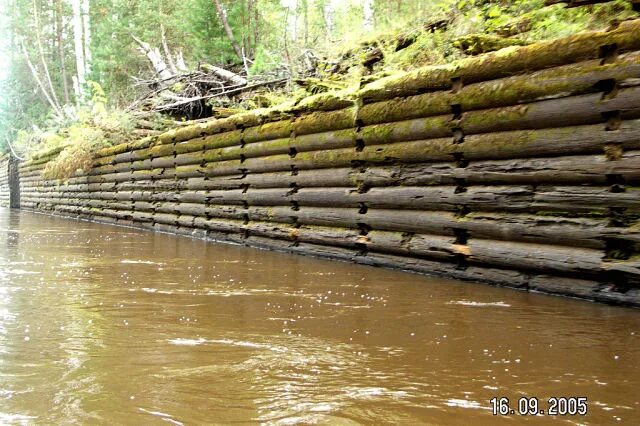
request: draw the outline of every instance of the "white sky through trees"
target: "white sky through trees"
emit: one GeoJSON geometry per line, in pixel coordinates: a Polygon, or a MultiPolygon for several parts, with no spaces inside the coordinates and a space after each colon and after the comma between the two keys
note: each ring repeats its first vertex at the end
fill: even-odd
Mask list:
{"type": "MultiPolygon", "coordinates": [[[[9,46],[9,35],[7,27],[8,25],[8,14],[6,0],[0,0],[0,58],[2,58],[0,61],[0,83],[4,82],[10,67],[11,56],[8,48],[9,46]]],[[[0,93],[0,97],[4,96],[4,94],[0,93]]]]}

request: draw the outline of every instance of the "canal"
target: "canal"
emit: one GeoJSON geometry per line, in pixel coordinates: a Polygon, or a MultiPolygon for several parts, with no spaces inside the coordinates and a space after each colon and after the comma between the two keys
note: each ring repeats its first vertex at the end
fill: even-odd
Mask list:
{"type": "Polygon", "coordinates": [[[298,256],[207,242],[200,240],[0,209],[0,424],[383,424],[514,424],[527,418],[537,424],[640,424],[640,311],[298,256]],[[539,398],[539,409],[548,410],[550,397],[587,397],[588,415],[521,417],[517,412],[520,397],[539,398]],[[493,417],[492,397],[508,397],[515,414],[493,417]]]}

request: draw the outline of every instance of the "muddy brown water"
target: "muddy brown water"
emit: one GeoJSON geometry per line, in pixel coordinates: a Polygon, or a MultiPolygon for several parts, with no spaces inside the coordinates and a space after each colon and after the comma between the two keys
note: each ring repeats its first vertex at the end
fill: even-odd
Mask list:
{"type": "Polygon", "coordinates": [[[180,237],[0,209],[0,424],[511,424],[527,421],[537,424],[640,424],[640,311],[404,273],[180,237]],[[521,397],[539,398],[540,409],[547,410],[550,397],[587,397],[587,415],[523,417],[516,412],[521,397]],[[515,414],[493,417],[492,397],[508,397],[515,414]]]}

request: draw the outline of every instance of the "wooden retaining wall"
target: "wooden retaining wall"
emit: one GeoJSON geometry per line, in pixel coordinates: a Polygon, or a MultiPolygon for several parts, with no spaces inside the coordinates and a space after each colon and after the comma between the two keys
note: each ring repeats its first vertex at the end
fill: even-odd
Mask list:
{"type": "Polygon", "coordinates": [[[10,158],[8,154],[6,155],[0,156],[0,207],[9,207],[10,203],[9,167],[10,163],[10,158]]]}
{"type": "Polygon", "coordinates": [[[442,66],[431,66],[364,85],[357,92],[320,94],[284,108],[254,111],[98,151],[93,170],[62,183],[42,179],[42,170],[59,152],[42,153],[20,167],[21,208],[307,254],[600,301],[640,306],[640,29],[640,20],[624,22],[610,31],[576,35],[560,40],[510,48],[442,66]]]}

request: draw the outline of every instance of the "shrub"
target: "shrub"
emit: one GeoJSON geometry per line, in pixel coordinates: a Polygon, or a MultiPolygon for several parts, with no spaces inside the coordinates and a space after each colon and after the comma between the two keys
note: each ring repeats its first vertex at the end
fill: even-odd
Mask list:
{"type": "Polygon", "coordinates": [[[87,127],[80,125],[74,125],[68,129],[68,135],[66,139],[66,146],[56,158],[48,162],[43,172],[44,179],[52,179],[67,180],[78,173],[87,172],[92,166],[95,151],[109,145],[106,139],[103,131],[97,128],[87,127]]]}

